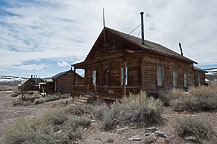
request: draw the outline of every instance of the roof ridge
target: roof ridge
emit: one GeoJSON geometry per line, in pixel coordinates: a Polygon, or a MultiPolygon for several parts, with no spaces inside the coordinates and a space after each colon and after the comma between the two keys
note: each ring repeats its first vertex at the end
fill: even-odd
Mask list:
{"type": "Polygon", "coordinates": [[[136,44],[143,48],[147,48],[146,49],[154,51],[162,54],[166,54],[180,59],[184,59],[188,61],[190,61],[194,63],[198,63],[184,56],[182,56],[178,53],[158,43],[147,40],[145,40],[145,45],[142,45],[142,44],[138,42],[143,40],[140,40],[142,39],[129,34],[127,34],[123,32],[118,31],[108,27],[105,27],[105,29],[106,29],[113,33],[117,34],[122,37],[129,41],[131,41],[131,42],[136,44]],[[130,39],[128,38],[132,38],[133,39],[130,39]],[[136,40],[131,40],[134,39],[136,40]]]}

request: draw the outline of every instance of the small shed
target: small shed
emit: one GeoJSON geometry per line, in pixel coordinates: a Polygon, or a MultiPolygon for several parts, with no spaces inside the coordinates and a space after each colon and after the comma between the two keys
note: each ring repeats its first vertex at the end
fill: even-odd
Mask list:
{"type": "Polygon", "coordinates": [[[38,78],[34,78],[36,77],[30,76],[32,77],[21,82],[20,86],[19,87],[21,88],[18,88],[22,91],[38,91],[39,89],[39,83],[44,81],[42,80],[44,79],[38,78]]]}
{"type": "MultiPolygon", "coordinates": [[[[70,70],[62,72],[59,73],[50,78],[46,78],[44,79],[46,84],[42,84],[46,93],[71,93],[73,90],[74,82],[77,85],[82,85],[84,83],[83,76],[82,78],[79,74],[75,73],[74,72],[71,68],[70,70]]],[[[42,89],[39,90],[42,92],[42,89]]]]}
{"type": "Polygon", "coordinates": [[[205,79],[205,73],[207,73],[207,71],[206,71],[194,66],[193,68],[194,80],[194,86],[206,85],[204,84],[206,84],[205,79]]]}

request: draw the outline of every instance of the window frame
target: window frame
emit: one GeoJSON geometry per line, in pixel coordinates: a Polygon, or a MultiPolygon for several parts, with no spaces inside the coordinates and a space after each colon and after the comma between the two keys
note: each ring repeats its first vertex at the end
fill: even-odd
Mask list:
{"type": "Polygon", "coordinates": [[[92,83],[95,87],[96,85],[96,78],[97,80],[96,74],[96,70],[93,70],[92,73],[92,83]]]}
{"type": "Polygon", "coordinates": [[[125,85],[124,84],[124,68],[125,67],[121,66],[121,86],[125,85]]]}
{"type": "Polygon", "coordinates": [[[184,70],[183,77],[183,87],[186,88],[188,87],[188,71],[186,70],[184,70]]]}
{"type": "Polygon", "coordinates": [[[121,66],[121,86],[127,85],[126,86],[128,85],[128,67],[126,66],[121,66]]]}
{"type": "Polygon", "coordinates": [[[176,69],[173,69],[172,74],[173,83],[173,87],[177,87],[178,86],[177,82],[177,78],[178,78],[176,69]],[[174,76],[174,74],[175,74],[175,75],[174,76]]]}
{"type": "Polygon", "coordinates": [[[157,66],[157,85],[158,87],[162,87],[163,85],[163,67],[161,66],[157,66]],[[160,75],[159,74],[159,69],[160,71],[160,75]],[[160,78],[159,80],[159,75],[160,77],[160,78]]]}

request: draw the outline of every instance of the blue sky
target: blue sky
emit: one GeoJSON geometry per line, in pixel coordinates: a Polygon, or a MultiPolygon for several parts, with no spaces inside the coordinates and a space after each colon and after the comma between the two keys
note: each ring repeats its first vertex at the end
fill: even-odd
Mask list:
{"type": "MultiPolygon", "coordinates": [[[[146,12],[145,25],[145,39],[159,43],[179,53],[178,43],[181,42],[183,47],[184,55],[198,62],[201,68],[217,67],[217,29],[216,25],[217,21],[217,1],[211,0],[203,1],[205,0],[160,0],[118,0],[120,1],[112,0],[108,1],[104,0],[17,0],[0,0],[0,75],[10,75],[28,77],[31,75],[37,75],[41,77],[48,77],[62,71],[69,70],[71,64],[82,61],[86,56],[97,38],[102,29],[102,8],[105,8],[106,16],[106,26],[127,33],[131,32],[140,22],[140,11],[146,12]]],[[[137,36],[139,31],[135,31],[133,35],[137,36]]]]}

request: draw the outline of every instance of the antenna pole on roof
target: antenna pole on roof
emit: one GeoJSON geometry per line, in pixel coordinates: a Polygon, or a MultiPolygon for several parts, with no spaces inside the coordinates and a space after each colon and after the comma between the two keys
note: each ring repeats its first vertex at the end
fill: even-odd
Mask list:
{"type": "Polygon", "coordinates": [[[105,27],[105,18],[104,7],[103,10],[103,27],[105,27]]]}
{"type": "Polygon", "coordinates": [[[144,40],[144,25],[143,18],[144,12],[140,12],[141,18],[141,32],[142,40],[142,44],[145,45],[144,40]]]}
{"type": "Polygon", "coordinates": [[[106,39],[105,26],[105,18],[104,7],[103,9],[103,21],[104,33],[103,31],[104,39],[104,43],[103,56],[106,50],[106,39]]]}

